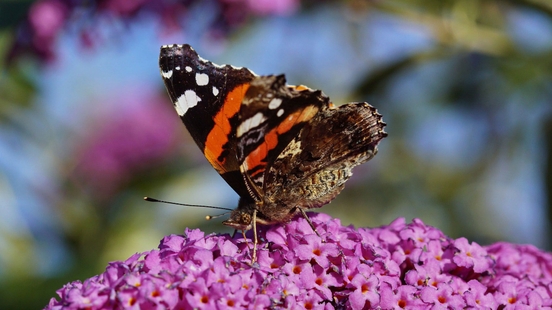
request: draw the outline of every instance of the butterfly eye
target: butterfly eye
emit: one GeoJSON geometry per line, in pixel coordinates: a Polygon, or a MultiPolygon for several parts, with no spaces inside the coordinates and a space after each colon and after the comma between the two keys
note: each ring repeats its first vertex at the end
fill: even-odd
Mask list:
{"type": "Polygon", "coordinates": [[[246,213],[242,213],[240,219],[240,223],[244,225],[248,225],[251,224],[252,220],[251,215],[246,213]]]}

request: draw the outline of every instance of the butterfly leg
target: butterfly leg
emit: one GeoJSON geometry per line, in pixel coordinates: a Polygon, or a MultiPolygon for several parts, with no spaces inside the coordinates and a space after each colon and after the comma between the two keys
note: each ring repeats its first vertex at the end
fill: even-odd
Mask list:
{"type": "MultiPolygon", "coordinates": [[[[246,248],[249,249],[249,245],[246,235],[246,230],[243,230],[241,231],[244,239],[245,240],[246,248]]],[[[255,256],[256,254],[255,251],[255,247],[254,250],[252,261],[251,263],[252,265],[255,260],[255,256]]],[[[235,229],[234,234],[238,231],[236,230],[235,229]]],[[[256,234],[255,235],[256,237],[256,234]]]]}
{"type": "MultiPolygon", "coordinates": [[[[242,232],[242,235],[245,241],[247,249],[248,247],[249,249],[249,247],[246,235],[246,231],[244,230],[240,231],[242,232]]],[[[237,232],[237,230],[234,231],[237,232]]]]}
{"type": "MultiPolygon", "coordinates": [[[[318,233],[314,226],[312,222],[306,213],[303,208],[299,207],[297,207],[300,211],[302,215],[306,220],[312,229],[316,234],[316,235],[322,239],[321,235],[318,233]]],[[[325,240],[321,240],[324,242],[325,242],[325,240]]]]}
{"type": "Polygon", "coordinates": [[[254,238],[253,253],[252,257],[251,264],[255,263],[256,259],[257,246],[258,242],[256,224],[256,216],[257,210],[254,210],[253,213],[253,224],[252,222],[253,228],[254,238]]]}

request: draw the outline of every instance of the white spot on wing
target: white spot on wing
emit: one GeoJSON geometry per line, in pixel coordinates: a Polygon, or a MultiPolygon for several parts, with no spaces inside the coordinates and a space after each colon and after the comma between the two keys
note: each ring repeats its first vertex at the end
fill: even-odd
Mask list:
{"type": "Polygon", "coordinates": [[[196,78],[196,84],[199,86],[204,86],[208,84],[209,82],[209,77],[207,74],[203,73],[196,73],[195,80],[196,78]]]}
{"type": "Polygon", "coordinates": [[[193,69],[189,66],[186,66],[185,69],[187,72],[191,72],[192,70],[193,69]]]}
{"type": "Polygon", "coordinates": [[[170,79],[172,77],[173,71],[174,70],[170,70],[166,72],[161,71],[163,72],[161,72],[162,77],[166,79],[170,79]]]}
{"type": "Polygon", "coordinates": [[[175,70],[180,71],[181,69],[181,67],[180,66],[176,66],[175,69],[175,70]]]}
{"type": "Polygon", "coordinates": [[[175,104],[175,108],[179,116],[183,116],[186,114],[187,110],[191,108],[196,106],[201,99],[197,95],[193,90],[187,90],[183,95],[178,98],[175,104]]]}
{"type": "Polygon", "coordinates": [[[266,119],[263,114],[260,112],[251,117],[240,124],[237,130],[237,137],[241,136],[251,129],[257,126],[266,120],[266,119]]]}
{"type": "Polygon", "coordinates": [[[219,91],[214,85],[212,91],[213,91],[213,95],[216,96],[219,94],[219,91]]]}
{"type": "Polygon", "coordinates": [[[279,98],[275,98],[271,100],[268,106],[268,108],[272,110],[277,108],[281,105],[282,101],[283,100],[279,98]]]}
{"type": "Polygon", "coordinates": [[[279,117],[283,115],[284,114],[284,110],[283,109],[279,109],[277,113],[278,118],[279,117]]]}

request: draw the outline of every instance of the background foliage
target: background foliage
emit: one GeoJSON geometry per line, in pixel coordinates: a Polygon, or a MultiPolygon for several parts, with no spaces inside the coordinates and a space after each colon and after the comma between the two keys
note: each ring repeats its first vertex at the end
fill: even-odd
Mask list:
{"type": "Polygon", "coordinates": [[[382,142],[376,159],[356,169],[343,194],[321,210],[356,226],[380,226],[398,217],[419,218],[456,238],[462,236],[485,245],[499,240],[534,244],[549,251],[552,247],[550,235],[552,178],[552,5],[546,0],[375,1],[223,0],[197,1],[95,1],[45,0],[0,2],[0,12],[0,128],[0,308],[41,308],[65,282],[87,278],[102,271],[110,260],[122,260],[134,253],[154,248],[165,234],[182,233],[185,227],[198,227],[208,232],[229,232],[218,220],[204,221],[209,211],[142,202],[145,195],[182,202],[234,207],[238,198],[206,162],[179,121],[164,90],[156,63],[160,44],[189,43],[206,59],[250,68],[259,74],[286,73],[289,82],[321,89],[337,104],[350,101],[368,101],[379,109],[388,125],[389,137],[382,142]]]}

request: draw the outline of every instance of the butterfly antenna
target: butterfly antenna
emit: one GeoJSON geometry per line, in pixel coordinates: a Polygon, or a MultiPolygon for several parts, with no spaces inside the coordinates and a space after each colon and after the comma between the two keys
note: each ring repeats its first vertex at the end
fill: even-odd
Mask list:
{"type": "Polygon", "coordinates": [[[213,218],[219,217],[226,214],[231,213],[229,212],[233,210],[231,209],[222,207],[203,205],[199,205],[180,203],[174,202],[157,199],[150,197],[144,197],[144,200],[152,202],[157,202],[175,205],[190,207],[205,208],[222,210],[229,211],[222,214],[214,216],[206,216],[206,219],[209,220],[213,218]]]}
{"type": "Polygon", "coordinates": [[[218,218],[225,215],[230,213],[231,211],[232,210],[228,211],[218,215],[208,215],[206,216],[206,220],[210,220],[216,218],[218,218]]]}

